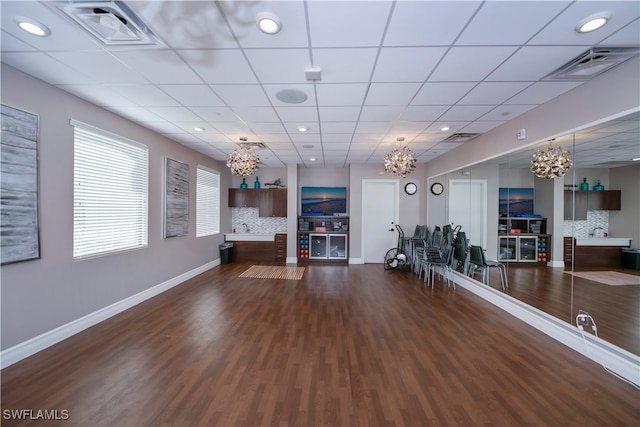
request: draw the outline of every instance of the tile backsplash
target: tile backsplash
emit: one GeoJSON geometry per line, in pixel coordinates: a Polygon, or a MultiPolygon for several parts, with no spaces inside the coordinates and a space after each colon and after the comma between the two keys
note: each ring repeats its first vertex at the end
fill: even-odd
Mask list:
{"type": "Polygon", "coordinates": [[[575,220],[577,221],[567,220],[564,221],[564,237],[588,238],[593,233],[595,228],[599,227],[602,228],[601,233],[608,232],[609,215],[609,211],[587,211],[587,220],[575,220]]]}
{"type": "Polygon", "coordinates": [[[232,229],[239,233],[244,232],[243,228],[243,224],[247,225],[249,229],[249,233],[286,233],[287,229],[287,217],[281,217],[274,218],[270,217],[258,217],[259,209],[257,208],[231,208],[232,229]]]}

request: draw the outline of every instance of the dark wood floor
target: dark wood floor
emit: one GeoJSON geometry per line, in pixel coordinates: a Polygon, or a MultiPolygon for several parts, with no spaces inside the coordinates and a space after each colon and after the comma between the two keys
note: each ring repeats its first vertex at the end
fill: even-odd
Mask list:
{"type": "Polygon", "coordinates": [[[336,426],[455,426],[637,426],[640,407],[638,391],[594,363],[460,287],[454,290],[438,282],[434,289],[424,287],[415,274],[396,270],[384,271],[381,265],[308,265],[302,281],[242,278],[238,277],[250,264],[233,263],[215,268],[2,371],[2,411],[22,409],[68,411],[69,419],[50,423],[42,420],[21,423],[3,418],[2,425],[123,426],[250,426],[265,425],[336,426]]]}
{"type": "MultiPolygon", "coordinates": [[[[508,265],[509,288],[507,293],[515,298],[567,322],[575,324],[575,317],[580,310],[588,312],[596,322],[599,337],[637,355],[640,355],[640,286],[630,285],[612,286],[572,276],[560,268],[541,267],[536,264],[512,263],[508,265]],[[573,299],[571,294],[573,289],[573,299]]],[[[495,270],[490,280],[491,287],[501,290],[499,277],[495,270]]],[[[612,269],[606,269],[640,276],[640,271],[625,269],[612,269]]],[[[593,271],[598,269],[584,269],[578,269],[593,271]]]]}

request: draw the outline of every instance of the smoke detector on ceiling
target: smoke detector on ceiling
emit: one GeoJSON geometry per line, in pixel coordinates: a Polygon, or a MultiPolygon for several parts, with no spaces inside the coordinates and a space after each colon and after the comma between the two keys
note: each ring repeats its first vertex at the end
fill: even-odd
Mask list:
{"type": "Polygon", "coordinates": [[[639,49],[635,47],[624,47],[616,48],[599,47],[590,49],[568,63],[546,76],[545,79],[556,80],[587,80],[606,71],[638,54],[639,49]]]}
{"type": "Polygon", "coordinates": [[[78,2],[65,2],[58,5],[61,10],[103,44],[109,46],[130,46],[153,45],[164,45],[129,7],[123,1],[100,1],[92,2],[80,1],[78,2]]]}

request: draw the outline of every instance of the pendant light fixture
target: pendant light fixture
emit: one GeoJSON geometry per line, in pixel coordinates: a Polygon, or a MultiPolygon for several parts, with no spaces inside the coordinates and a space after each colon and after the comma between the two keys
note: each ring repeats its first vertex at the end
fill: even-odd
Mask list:
{"type": "MultiPolygon", "coordinates": [[[[387,173],[404,178],[412,172],[415,168],[416,159],[412,150],[405,146],[406,147],[397,147],[393,149],[391,153],[387,154],[384,158],[384,166],[387,173]]],[[[399,137],[396,139],[400,144],[404,141],[404,137],[399,137]]]]}
{"type": "Polygon", "coordinates": [[[226,165],[230,170],[233,175],[245,177],[253,174],[258,168],[260,160],[253,150],[247,147],[241,146],[229,154],[226,165]]]}
{"type": "Polygon", "coordinates": [[[573,165],[570,153],[566,148],[554,147],[550,144],[554,141],[552,139],[548,148],[539,150],[534,153],[531,162],[530,170],[538,177],[542,178],[551,179],[564,176],[573,165]]]}

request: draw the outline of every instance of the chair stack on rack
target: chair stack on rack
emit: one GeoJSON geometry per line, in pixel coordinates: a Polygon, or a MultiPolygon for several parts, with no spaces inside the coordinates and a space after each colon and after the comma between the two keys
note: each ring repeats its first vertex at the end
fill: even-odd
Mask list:
{"type": "Polygon", "coordinates": [[[419,277],[420,277],[424,271],[424,280],[427,286],[431,285],[433,289],[435,278],[435,274],[437,273],[447,281],[449,287],[453,282],[455,287],[455,282],[452,281],[450,276],[451,268],[451,260],[453,252],[453,245],[443,240],[442,245],[439,247],[434,246],[433,244],[425,247],[420,266],[419,277]]]}
{"type": "Polygon", "coordinates": [[[426,225],[417,225],[413,236],[407,239],[407,252],[410,256],[411,266],[413,271],[416,271],[416,266],[421,258],[425,242],[429,239],[429,227],[426,225]]]}
{"type": "Polygon", "coordinates": [[[499,270],[502,288],[505,293],[508,287],[506,268],[505,265],[496,261],[486,260],[483,248],[472,244],[469,249],[469,276],[473,277],[477,269],[480,270],[482,274],[482,283],[489,285],[489,281],[490,269],[494,268],[499,270]]]}
{"type": "Polygon", "coordinates": [[[458,231],[455,236],[455,239],[453,244],[454,248],[452,259],[452,268],[459,272],[463,274],[467,274],[469,266],[468,256],[469,252],[469,248],[468,241],[466,237],[466,232],[458,231]]]}

